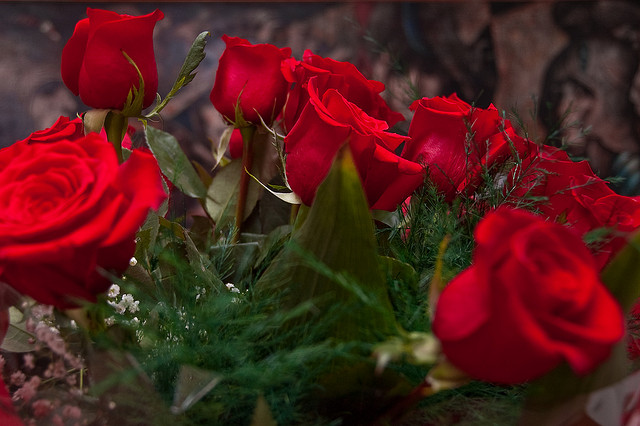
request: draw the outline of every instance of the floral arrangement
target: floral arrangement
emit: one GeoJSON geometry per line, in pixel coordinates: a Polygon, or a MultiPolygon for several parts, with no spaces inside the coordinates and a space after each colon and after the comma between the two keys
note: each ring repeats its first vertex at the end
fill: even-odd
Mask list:
{"type": "Polygon", "coordinates": [[[2,365],[4,385],[0,387],[0,417],[4,425],[159,424],[530,424],[633,424],[639,413],[640,381],[633,362],[640,354],[637,339],[640,287],[639,248],[640,199],[618,195],[582,161],[573,161],[562,148],[528,140],[496,107],[477,108],[456,96],[415,99],[408,135],[392,131],[405,117],[390,108],[381,95],[385,86],[362,75],[354,65],[306,52],[298,61],[289,49],[227,36],[209,99],[230,126],[212,146],[213,171],[189,160],[174,137],[162,130],[162,110],[181,88],[203,75],[196,75],[209,34],[205,31],[195,39],[174,86],[164,98],[157,94],[158,74],[153,47],[153,31],[163,12],[135,17],[89,8],[62,52],[61,76],[66,86],[93,110],[59,120],[0,151],[0,254],[2,365]],[[168,202],[178,191],[198,203],[201,214],[177,218],[168,202]]]}

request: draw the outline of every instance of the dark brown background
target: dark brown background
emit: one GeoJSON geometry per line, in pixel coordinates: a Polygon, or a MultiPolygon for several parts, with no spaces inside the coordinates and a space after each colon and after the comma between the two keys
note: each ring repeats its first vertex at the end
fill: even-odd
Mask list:
{"type": "MultiPolygon", "coordinates": [[[[299,59],[305,49],[339,60],[354,62],[367,77],[383,81],[388,86],[385,95],[392,106],[410,118],[407,107],[415,97],[457,93],[464,99],[485,108],[492,102],[512,119],[512,111],[516,111],[530,137],[540,141],[551,135],[553,143],[567,143],[573,155],[589,157],[600,175],[627,177],[616,189],[627,194],[640,194],[639,156],[640,75],[638,69],[640,42],[640,6],[635,1],[495,2],[479,1],[456,2],[242,3],[238,2],[164,3],[64,3],[42,2],[0,3],[0,146],[6,146],[38,129],[49,127],[60,115],[72,116],[86,109],[62,84],[59,73],[60,53],[76,22],[85,17],[86,5],[131,14],[144,14],[158,7],[167,15],[156,27],[156,54],[159,67],[160,92],[163,96],[169,90],[193,38],[205,29],[212,33],[204,60],[195,79],[163,113],[165,129],[175,134],[192,156],[206,165],[210,160],[210,139],[217,140],[225,126],[208,100],[219,56],[225,46],[219,38],[224,33],[249,39],[252,43],[268,43],[290,47],[299,59]],[[555,131],[564,116],[564,131],[555,131]]],[[[397,128],[406,133],[408,121],[397,128]]]]}

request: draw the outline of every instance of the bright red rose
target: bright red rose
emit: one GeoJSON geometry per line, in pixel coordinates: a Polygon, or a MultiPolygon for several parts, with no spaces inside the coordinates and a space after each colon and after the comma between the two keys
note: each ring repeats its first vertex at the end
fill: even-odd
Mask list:
{"type": "Polygon", "coordinates": [[[621,339],[624,333],[624,320],[621,308],[599,279],[599,272],[592,256],[579,237],[563,226],[522,210],[501,208],[483,218],[476,228],[472,266],[462,272],[445,287],[437,301],[433,330],[441,342],[444,353],[451,362],[472,377],[491,382],[510,384],[525,382],[540,377],[565,360],[578,375],[587,374],[609,355],[612,345],[621,339]]]}
{"type": "Polygon", "coordinates": [[[340,92],[343,97],[356,105],[371,117],[388,122],[389,128],[404,119],[404,115],[391,110],[380,94],[385,88],[384,84],[378,81],[366,79],[352,63],[338,61],[313,54],[310,50],[305,50],[302,62],[291,58],[282,62],[282,71],[287,81],[293,84],[288,97],[284,113],[284,125],[287,130],[292,129],[309,99],[307,83],[311,77],[317,76],[315,87],[320,97],[327,89],[335,89],[340,92]]]}
{"type": "Polygon", "coordinates": [[[315,76],[308,83],[310,99],[295,126],[285,138],[286,164],[287,179],[292,190],[301,197],[305,204],[310,205],[314,199],[317,188],[327,175],[338,149],[348,141],[358,171],[371,209],[394,210],[423,182],[423,168],[418,164],[401,158],[392,152],[407,138],[387,131],[388,126],[386,122],[372,118],[354,104],[348,101],[336,90],[330,88],[320,97],[314,89],[315,76]]]}
{"type": "Polygon", "coordinates": [[[157,208],[166,197],[155,157],[141,150],[134,151],[126,162],[119,166],[113,146],[101,135],[93,133],[74,140],[58,140],[54,142],[30,143],[18,142],[0,151],[0,280],[43,303],[65,308],[75,306],[80,299],[95,301],[95,295],[109,288],[110,280],[102,275],[104,270],[118,274],[125,270],[135,249],[134,235],[145,219],[150,208],[157,208]]]}
{"type": "Polygon", "coordinates": [[[540,197],[546,200],[537,205],[538,209],[552,220],[565,224],[582,237],[588,232],[600,228],[611,228],[612,232],[604,241],[594,247],[594,252],[599,265],[602,269],[626,243],[630,234],[640,227],[640,199],[616,194],[605,181],[596,176],[586,161],[573,162],[564,151],[549,147],[543,147],[538,156],[532,157],[530,163],[526,164],[526,170],[515,193],[516,198],[524,195],[540,197]]]}
{"type": "Polygon", "coordinates": [[[104,10],[87,8],[88,18],[79,21],[72,36],[63,49],[61,63],[62,78],[66,86],[88,106],[98,109],[122,109],[132,88],[139,88],[139,75],[135,68],[124,56],[123,51],[133,60],[139,69],[144,81],[144,97],[143,108],[150,106],[155,99],[158,86],[158,78],[153,43],[153,32],[156,22],[164,17],[163,13],[157,10],[147,15],[135,17],[104,10]]]}
{"type": "Polygon", "coordinates": [[[61,116],[50,128],[34,132],[21,142],[23,143],[50,142],[54,142],[60,140],[74,140],[84,136],[84,129],[82,119],[78,118],[71,120],[69,118],[61,116]]]}
{"type": "Polygon", "coordinates": [[[486,109],[475,108],[463,101],[454,94],[448,97],[423,98],[414,102],[409,108],[415,112],[410,125],[409,133],[410,139],[405,146],[402,155],[405,159],[423,164],[427,167],[430,179],[450,202],[457,194],[472,192],[480,182],[482,171],[501,164],[516,152],[519,157],[527,157],[534,146],[516,134],[509,121],[503,120],[498,111],[493,105],[486,109]]]}
{"type": "Polygon", "coordinates": [[[291,56],[291,48],[279,48],[270,44],[261,44],[253,45],[244,39],[222,35],[227,47],[220,58],[213,88],[210,95],[210,99],[215,108],[230,122],[236,122],[235,108],[238,103],[245,121],[260,124],[260,116],[267,123],[271,123],[280,112],[284,104],[289,84],[284,78],[280,69],[281,61],[291,56]]]}

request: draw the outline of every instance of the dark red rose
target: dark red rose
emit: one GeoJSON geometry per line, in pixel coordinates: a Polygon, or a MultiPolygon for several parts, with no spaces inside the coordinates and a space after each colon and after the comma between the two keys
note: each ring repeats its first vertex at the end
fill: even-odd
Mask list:
{"type": "Polygon", "coordinates": [[[134,66],[128,62],[123,52],[133,60],[141,72],[144,82],[144,97],[143,108],[150,106],[155,99],[158,86],[158,78],[153,43],[153,32],[156,22],[164,17],[163,13],[157,10],[147,15],[135,17],[104,10],[87,8],[88,18],[79,21],[72,36],[63,49],[61,63],[62,78],[66,86],[88,106],[98,109],[122,109],[129,93],[133,87],[139,88],[139,76],[134,66]]]}
{"type": "Polygon", "coordinates": [[[384,131],[389,127],[386,122],[372,118],[354,104],[348,101],[336,89],[328,89],[321,97],[314,90],[314,83],[317,77],[313,77],[308,83],[310,99],[295,126],[285,138],[286,164],[286,174],[291,189],[300,196],[305,204],[310,205],[314,199],[317,188],[327,175],[338,149],[348,141],[358,171],[371,209],[394,210],[423,182],[423,170],[420,165],[397,156],[393,151],[404,141],[406,137],[384,131]]]}
{"type": "Polygon", "coordinates": [[[80,299],[95,301],[95,295],[109,288],[110,280],[102,275],[104,270],[118,274],[125,270],[135,249],[134,235],[145,219],[150,208],[157,208],[166,197],[155,157],[141,150],[134,151],[126,162],[119,166],[113,146],[101,135],[93,133],[79,139],[36,143],[18,142],[0,151],[0,280],[40,302],[64,308],[75,306],[80,299]]]}
{"type": "Polygon", "coordinates": [[[563,226],[527,212],[503,207],[485,217],[478,225],[475,232],[476,245],[472,265],[457,276],[444,288],[437,302],[433,330],[441,342],[444,353],[451,362],[472,377],[491,382],[510,384],[525,382],[542,376],[565,360],[579,376],[589,373],[610,354],[611,346],[621,339],[624,333],[624,320],[621,308],[599,279],[599,271],[591,254],[579,237],[563,226]]]}
{"type": "Polygon", "coordinates": [[[515,153],[522,157],[528,156],[534,145],[516,134],[509,121],[503,119],[496,108],[491,106],[487,109],[474,108],[454,95],[447,97],[423,98],[414,102],[409,109],[415,112],[410,125],[409,133],[410,139],[405,146],[402,155],[405,159],[423,164],[427,167],[430,179],[450,202],[458,193],[471,193],[480,182],[483,171],[502,164],[515,153]]]}
{"type": "Polygon", "coordinates": [[[371,117],[388,122],[389,128],[404,119],[404,115],[391,110],[380,94],[385,88],[383,83],[365,78],[353,64],[322,57],[308,50],[304,52],[302,61],[298,61],[292,58],[282,62],[282,71],[287,81],[293,84],[289,94],[284,113],[284,125],[287,130],[292,129],[309,99],[307,83],[311,77],[317,76],[315,83],[316,89],[320,97],[327,89],[337,89],[344,98],[356,105],[371,117]]]}
{"type": "Polygon", "coordinates": [[[588,232],[601,228],[611,228],[611,234],[593,248],[599,267],[603,268],[627,242],[629,235],[640,227],[640,200],[635,197],[628,197],[617,194],[610,188],[607,182],[597,177],[586,161],[573,162],[565,152],[551,147],[543,147],[538,155],[532,158],[530,163],[524,165],[527,169],[523,175],[520,184],[515,193],[515,197],[534,196],[544,200],[535,206],[551,220],[565,224],[582,237],[588,232]]]}
{"type": "Polygon", "coordinates": [[[260,123],[260,116],[267,123],[271,123],[280,112],[284,104],[288,88],[288,84],[281,72],[281,61],[291,56],[291,48],[279,48],[270,44],[259,44],[253,45],[244,39],[225,35],[221,38],[226,42],[226,48],[220,58],[213,88],[210,95],[210,99],[215,108],[230,122],[236,122],[235,108],[238,103],[244,120],[256,124],[260,123]]]}
{"type": "Polygon", "coordinates": [[[84,136],[84,130],[83,123],[81,118],[76,118],[72,120],[66,117],[61,116],[50,128],[34,132],[21,142],[28,143],[45,142],[54,142],[60,140],[74,140],[84,136]]]}

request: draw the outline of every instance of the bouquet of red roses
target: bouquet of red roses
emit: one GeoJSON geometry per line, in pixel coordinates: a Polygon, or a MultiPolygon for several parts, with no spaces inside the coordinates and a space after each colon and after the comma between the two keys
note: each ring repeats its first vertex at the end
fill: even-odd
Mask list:
{"type": "Polygon", "coordinates": [[[223,35],[225,49],[211,78],[211,102],[230,127],[212,146],[213,171],[189,160],[174,137],[162,130],[162,109],[194,78],[210,34],[198,35],[169,94],[160,97],[152,33],[163,12],[133,17],[90,7],[64,48],[61,65],[62,81],[92,109],[73,119],[65,117],[0,151],[0,261],[3,388],[1,417],[5,424],[392,424],[514,423],[575,424],[585,421],[624,425],[638,409],[634,398],[640,386],[632,361],[638,356],[636,301],[640,295],[639,243],[640,199],[618,195],[582,161],[574,161],[561,149],[528,140],[496,107],[478,108],[454,95],[414,100],[408,135],[392,130],[406,117],[387,106],[382,82],[367,79],[355,66],[306,51],[298,61],[289,49],[223,35]],[[179,192],[195,201],[197,213],[178,218],[167,199],[179,192]],[[144,133],[144,144],[134,149],[131,135],[144,133]]]}

